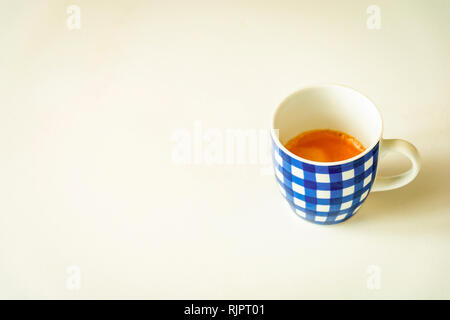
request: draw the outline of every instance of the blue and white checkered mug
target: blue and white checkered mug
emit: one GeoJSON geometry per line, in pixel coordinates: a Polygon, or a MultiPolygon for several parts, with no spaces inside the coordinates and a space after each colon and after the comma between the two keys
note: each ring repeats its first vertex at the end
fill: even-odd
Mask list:
{"type": "Polygon", "coordinates": [[[407,141],[396,139],[382,139],[383,124],[380,113],[376,107],[367,97],[351,88],[339,85],[319,85],[298,90],[286,98],[276,109],[273,115],[271,131],[274,172],[282,194],[297,215],[311,222],[319,224],[334,224],[342,222],[353,216],[367,198],[370,191],[382,191],[401,187],[412,181],[417,175],[420,169],[420,157],[416,148],[407,141]],[[366,147],[365,151],[356,156],[346,160],[335,162],[318,162],[305,159],[293,154],[284,147],[285,143],[300,133],[315,129],[330,129],[344,132],[355,137],[366,147]],[[402,174],[388,177],[376,177],[379,155],[390,151],[399,152],[409,158],[412,164],[411,168],[402,174]]]}

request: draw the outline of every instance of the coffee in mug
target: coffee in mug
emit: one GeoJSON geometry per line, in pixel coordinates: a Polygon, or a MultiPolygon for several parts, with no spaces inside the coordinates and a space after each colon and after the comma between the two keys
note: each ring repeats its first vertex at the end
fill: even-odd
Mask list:
{"type": "Polygon", "coordinates": [[[351,158],[359,154],[365,150],[365,147],[354,137],[346,133],[334,130],[326,129],[319,129],[317,130],[311,130],[301,133],[288,141],[285,146],[289,151],[298,156],[309,160],[321,162],[332,162],[344,160],[351,158]]]}
{"type": "Polygon", "coordinates": [[[382,137],[383,127],[381,115],[374,103],[364,95],[346,86],[324,84],[301,89],[291,94],[278,105],[273,114],[271,131],[274,174],[282,194],[296,214],[307,221],[319,224],[335,224],[343,222],[355,215],[366,200],[370,192],[389,190],[401,187],[411,182],[417,175],[420,169],[420,157],[416,148],[409,142],[399,139],[386,139],[382,137]],[[378,161],[388,152],[400,152],[410,160],[412,165],[410,169],[400,174],[386,177],[377,175],[378,161]]]}

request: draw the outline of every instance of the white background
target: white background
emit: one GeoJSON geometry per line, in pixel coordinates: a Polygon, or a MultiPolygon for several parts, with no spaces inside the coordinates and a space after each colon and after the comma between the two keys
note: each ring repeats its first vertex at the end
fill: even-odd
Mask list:
{"type": "MultiPolygon", "coordinates": [[[[0,1],[0,298],[236,298],[275,299],[322,298],[450,298],[450,111],[449,107],[450,1],[118,1],[0,1]],[[295,89],[320,82],[344,83],[370,96],[384,115],[384,138],[403,138],[414,143],[422,155],[423,167],[415,181],[402,189],[371,194],[356,216],[341,225],[320,226],[307,223],[293,214],[280,195],[273,177],[260,174],[260,165],[175,165],[171,160],[173,131],[183,128],[193,133],[194,120],[200,120],[204,128],[231,129],[267,129],[274,106],[295,89]],[[73,3],[81,8],[81,30],[68,30],[66,8],[73,3]],[[381,30],[368,30],[366,7],[374,4],[381,8],[381,30]],[[69,290],[67,268],[74,265],[81,269],[81,288],[69,290]],[[381,269],[379,289],[372,290],[367,286],[371,264],[381,269]]],[[[390,156],[383,167],[384,175],[406,169],[409,163],[401,157],[390,156]]]]}

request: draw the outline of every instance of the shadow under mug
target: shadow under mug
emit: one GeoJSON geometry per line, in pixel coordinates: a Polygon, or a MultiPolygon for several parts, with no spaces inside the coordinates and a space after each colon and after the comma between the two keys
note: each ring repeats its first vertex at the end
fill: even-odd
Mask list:
{"type": "Polygon", "coordinates": [[[420,157],[416,148],[407,141],[396,139],[382,139],[383,125],[381,115],[375,105],[364,95],[349,87],[338,85],[319,85],[298,90],[289,96],[278,106],[273,114],[271,131],[273,167],[281,192],[297,215],[311,222],[319,224],[335,224],[345,221],[355,214],[366,199],[370,191],[382,191],[398,188],[411,182],[417,175],[420,169],[420,157]],[[365,151],[352,158],[336,162],[317,162],[302,158],[288,151],[284,146],[289,140],[302,132],[315,129],[330,129],[344,132],[355,137],[366,147],[365,151]],[[381,155],[389,151],[400,152],[410,159],[412,166],[408,171],[398,175],[387,177],[377,177],[377,166],[381,155]]]}

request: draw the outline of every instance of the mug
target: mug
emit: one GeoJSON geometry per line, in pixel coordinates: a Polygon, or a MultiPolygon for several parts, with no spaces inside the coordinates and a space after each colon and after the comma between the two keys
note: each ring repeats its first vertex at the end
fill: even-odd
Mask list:
{"type": "Polygon", "coordinates": [[[334,224],[342,222],[353,216],[364,202],[371,191],[383,191],[401,187],[412,181],[417,175],[420,169],[420,157],[416,148],[409,142],[398,139],[382,139],[383,124],[381,115],[375,105],[366,96],[351,88],[340,85],[318,85],[301,89],[288,96],[274,111],[271,128],[272,150],[272,157],[275,176],[282,194],[297,215],[308,221],[319,224],[334,224]],[[301,132],[315,129],[330,129],[344,132],[358,139],[366,148],[364,152],[346,160],[334,162],[320,162],[304,159],[292,153],[283,146],[290,140],[301,132]],[[408,157],[412,164],[411,168],[402,174],[386,177],[377,175],[379,157],[390,151],[399,152],[408,157]]]}

